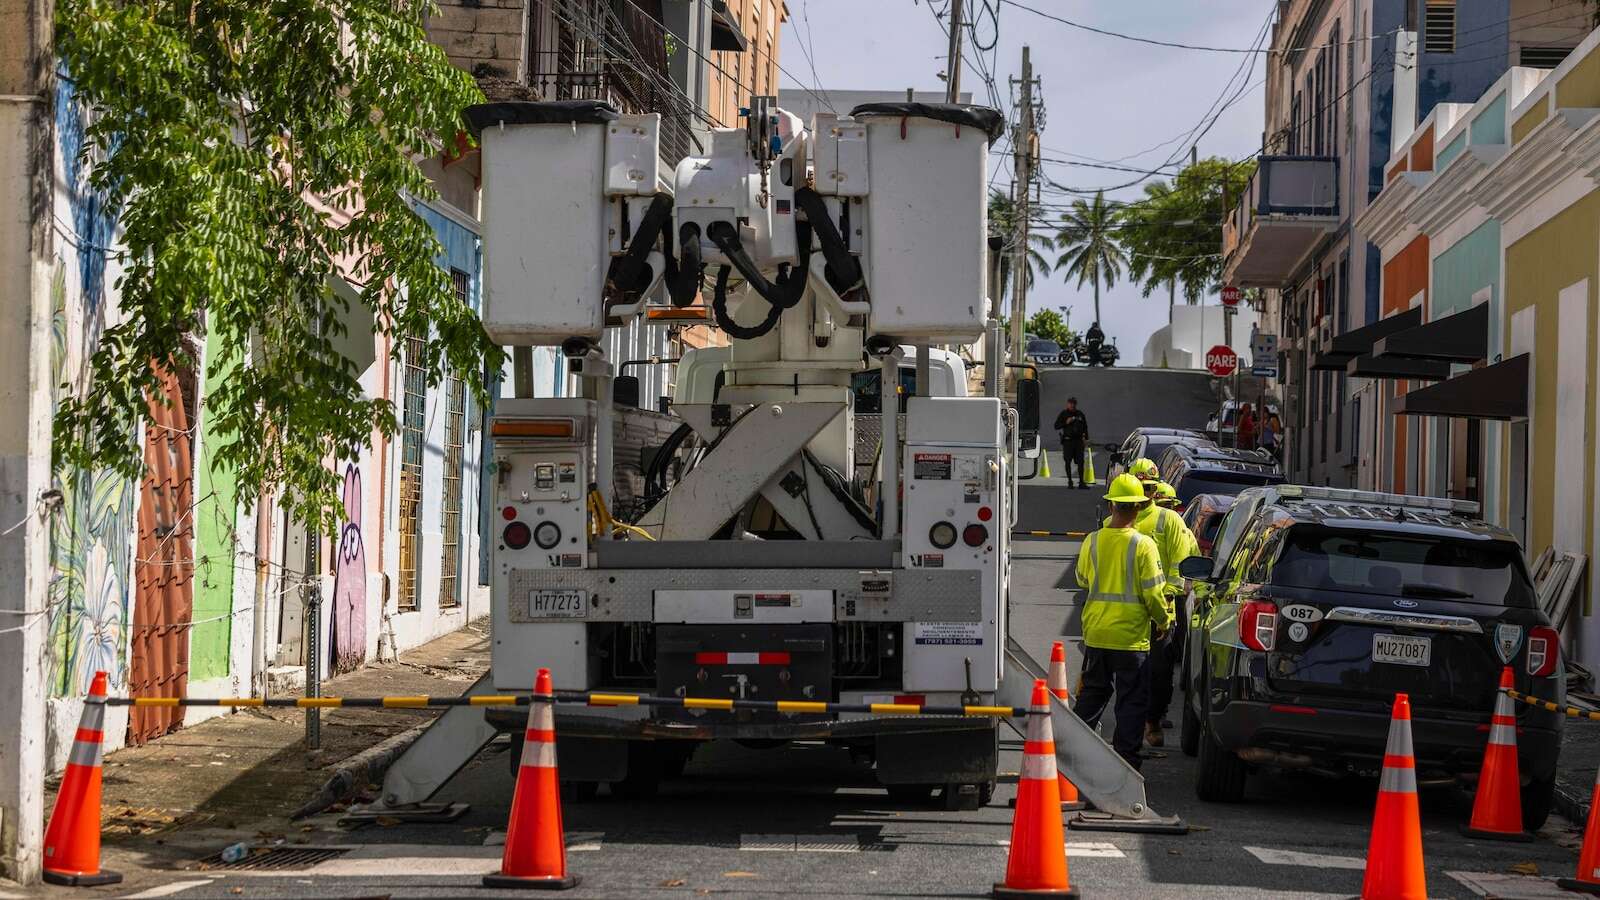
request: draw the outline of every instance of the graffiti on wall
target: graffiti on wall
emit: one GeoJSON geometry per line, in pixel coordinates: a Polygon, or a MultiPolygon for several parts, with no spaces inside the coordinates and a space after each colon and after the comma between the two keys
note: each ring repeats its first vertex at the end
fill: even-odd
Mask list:
{"type": "MultiPolygon", "coordinates": [[[[47,674],[52,697],[84,694],[96,670],[107,671],[115,688],[125,683],[135,497],[134,483],[108,470],[91,471],[58,465],[52,478],[63,500],[49,527],[51,578],[48,590],[47,674]]],[[[84,149],[84,120],[69,77],[58,77],[55,104],[62,189],[55,214],[61,236],[52,279],[52,403],[58,403],[65,392],[82,391],[90,359],[107,324],[106,282],[107,248],[113,241],[116,215],[107,196],[89,185],[84,149]]]]}
{"type": "Polygon", "coordinates": [[[348,671],[357,667],[364,659],[366,644],[367,565],[362,530],[362,482],[360,469],[354,464],[347,464],[345,471],[343,497],[345,520],[341,527],[335,557],[334,612],[330,623],[329,650],[335,671],[348,671]]]}

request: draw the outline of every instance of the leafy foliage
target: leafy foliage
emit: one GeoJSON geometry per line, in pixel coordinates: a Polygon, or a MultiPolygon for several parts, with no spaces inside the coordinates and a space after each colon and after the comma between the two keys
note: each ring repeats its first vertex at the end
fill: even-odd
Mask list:
{"type": "Polygon", "coordinates": [[[433,6],[424,0],[57,0],[56,48],[91,117],[85,153],[93,165],[92,181],[121,210],[121,321],[106,330],[91,360],[87,389],[62,399],[54,427],[59,460],[90,470],[106,465],[132,478],[142,469],[136,427],[161,371],[196,366],[188,336],[205,331],[218,338],[219,358],[251,360],[204,397],[205,411],[225,440],[212,459],[236,470],[246,503],[262,490],[281,489],[284,507],[332,533],[341,508],[340,479],[328,461],[354,457],[379,432],[396,430],[392,403],[364,395],[355,365],[335,350],[348,304],[329,288],[341,274],[357,286],[377,330],[402,348],[410,337],[424,338],[424,364],[433,383],[452,368],[483,394],[481,372],[501,359],[473,312],[455,298],[448,274],[434,263],[442,248],[412,204],[435,193],[415,162],[455,138],[462,128],[461,109],[482,99],[472,80],[427,41],[422,22],[433,6]]]}
{"type": "Polygon", "coordinates": [[[1062,214],[1062,223],[1055,237],[1055,245],[1061,252],[1054,265],[1070,283],[1073,279],[1080,288],[1087,282],[1092,285],[1094,293],[1095,322],[1100,321],[1100,290],[1102,285],[1108,290],[1113,287],[1128,265],[1128,258],[1120,242],[1116,210],[1105,200],[1103,192],[1097,192],[1092,201],[1075,200],[1069,211],[1062,214]]]}
{"type": "MultiPolygon", "coordinates": [[[[1014,245],[1018,212],[1015,202],[1003,192],[991,188],[988,204],[988,229],[990,235],[1006,239],[1007,255],[999,270],[999,284],[994,293],[997,304],[1008,298],[1010,285],[1015,270],[1009,250],[1014,245]]],[[[1048,274],[1051,269],[1050,262],[1044,254],[1054,249],[1054,243],[1048,235],[1030,231],[1025,286],[1031,287],[1038,274],[1048,274]]]]}
{"type": "Polygon", "coordinates": [[[1041,309],[1027,319],[1026,331],[1045,339],[1052,340],[1066,347],[1074,333],[1068,327],[1060,313],[1053,309],[1041,309]]]}
{"type": "Polygon", "coordinates": [[[1253,159],[1239,164],[1215,156],[1183,168],[1172,182],[1158,181],[1146,185],[1143,200],[1123,207],[1119,212],[1120,236],[1129,258],[1129,276],[1148,298],[1157,289],[1175,286],[1189,304],[1194,304],[1219,287],[1223,266],[1221,251],[1222,223],[1245,190],[1256,166],[1253,159]]]}

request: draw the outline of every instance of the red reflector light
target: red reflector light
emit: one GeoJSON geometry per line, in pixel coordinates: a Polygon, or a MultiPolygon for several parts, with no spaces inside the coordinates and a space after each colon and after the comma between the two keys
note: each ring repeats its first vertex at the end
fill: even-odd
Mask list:
{"type": "Polygon", "coordinates": [[[517,517],[517,512],[515,508],[511,506],[507,506],[503,508],[502,513],[503,518],[508,521],[514,521],[517,517]]]}
{"type": "Polygon", "coordinates": [[[1290,705],[1275,704],[1268,708],[1272,712],[1301,715],[1317,715],[1317,710],[1309,707],[1290,705]]]}
{"type": "Polygon", "coordinates": [[[977,511],[977,516],[980,521],[985,522],[990,521],[993,515],[993,511],[990,507],[984,506],[977,511]]]}
{"type": "Polygon", "coordinates": [[[791,661],[791,654],[787,652],[697,652],[695,656],[696,665],[789,665],[791,661]]]}
{"type": "Polygon", "coordinates": [[[507,547],[514,550],[520,550],[528,546],[532,537],[532,532],[528,525],[519,521],[508,524],[503,531],[503,540],[507,547]]]}
{"type": "Polygon", "coordinates": [[[1243,604],[1240,609],[1238,623],[1240,640],[1248,648],[1262,652],[1268,652],[1274,649],[1275,641],[1277,610],[1275,604],[1269,601],[1253,600],[1243,604]]]}
{"type": "Polygon", "coordinates": [[[1548,626],[1534,626],[1528,632],[1526,670],[1532,677],[1550,677],[1555,671],[1559,662],[1560,648],[1560,634],[1548,626]]]}
{"type": "Polygon", "coordinates": [[[896,705],[903,705],[924,706],[927,698],[923,695],[895,695],[893,702],[896,705]]]}
{"type": "Polygon", "coordinates": [[[969,547],[977,547],[982,545],[988,538],[988,532],[986,527],[980,524],[973,523],[967,526],[963,531],[963,540],[969,547]]]}

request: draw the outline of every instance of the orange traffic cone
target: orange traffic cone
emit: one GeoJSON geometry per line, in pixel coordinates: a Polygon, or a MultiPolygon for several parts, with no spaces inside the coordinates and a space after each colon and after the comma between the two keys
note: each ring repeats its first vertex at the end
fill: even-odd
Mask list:
{"type": "Polygon", "coordinates": [[[107,687],[106,672],[95,673],[45,836],[43,871],[44,880],[52,884],[72,886],[93,886],[120,883],[123,875],[100,868],[103,733],[107,687]]]}
{"type": "Polygon", "coordinates": [[[567,874],[556,756],[552,681],[548,668],[539,668],[537,675],[508,824],[501,872],[483,876],[484,885],[490,887],[564,890],[578,885],[579,877],[567,874]]]}
{"type": "Polygon", "coordinates": [[[1078,896],[1069,885],[1049,701],[1045,679],[1036,679],[1032,695],[1005,881],[994,886],[993,895],[1000,898],[1025,897],[1036,895],[1078,896]]]}
{"type": "Polygon", "coordinates": [[[1600,772],[1597,772],[1597,779],[1591,795],[1591,803],[1586,825],[1585,834],[1575,877],[1558,879],[1557,884],[1565,890],[1600,895],[1600,772]]]}
{"type": "MultiPolygon", "coordinates": [[[[1071,708],[1071,699],[1068,684],[1063,641],[1055,641],[1052,646],[1048,670],[1048,683],[1051,693],[1064,704],[1071,708]]],[[[1085,809],[1088,804],[1081,799],[1075,785],[1058,769],[1057,775],[1061,806],[1064,811],[1075,811],[1085,809]]]]}
{"type": "Polygon", "coordinates": [[[1425,872],[1421,844],[1420,820],[1408,694],[1396,694],[1380,783],[1361,896],[1362,900],[1426,900],[1425,872]]]}
{"type": "Polygon", "coordinates": [[[1506,692],[1514,688],[1514,677],[1511,667],[1503,667],[1492,715],[1488,740],[1477,786],[1472,816],[1462,833],[1471,837],[1515,841],[1532,841],[1533,835],[1523,830],[1516,734],[1516,721],[1511,698],[1506,692]]]}

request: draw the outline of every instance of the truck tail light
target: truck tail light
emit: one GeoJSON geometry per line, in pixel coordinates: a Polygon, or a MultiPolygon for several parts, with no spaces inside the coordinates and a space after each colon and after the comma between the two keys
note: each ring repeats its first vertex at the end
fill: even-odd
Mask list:
{"type": "Polygon", "coordinates": [[[986,527],[980,524],[968,524],[963,531],[962,537],[964,542],[971,547],[977,547],[982,545],[988,538],[988,531],[986,527]]]}
{"type": "Polygon", "coordinates": [[[1534,677],[1549,677],[1554,673],[1559,662],[1560,648],[1560,637],[1558,632],[1547,626],[1534,626],[1529,630],[1526,669],[1527,673],[1534,677]]]}
{"type": "Polygon", "coordinates": [[[1276,605],[1270,601],[1252,600],[1244,603],[1241,607],[1238,622],[1240,640],[1248,648],[1262,652],[1270,652],[1275,648],[1276,622],[1278,617],[1276,605]]]}

